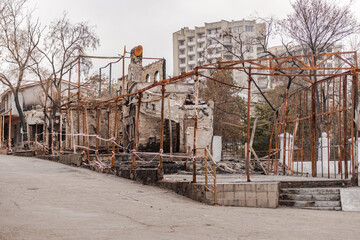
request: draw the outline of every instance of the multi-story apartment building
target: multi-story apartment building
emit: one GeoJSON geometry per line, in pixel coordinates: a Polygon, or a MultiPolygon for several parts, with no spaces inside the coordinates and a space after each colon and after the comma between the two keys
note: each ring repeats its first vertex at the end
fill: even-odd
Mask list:
{"type": "MultiPolygon", "coordinates": [[[[223,61],[238,60],[242,58],[245,59],[256,59],[260,48],[254,40],[258,38],[261,34],[265,32],[265,24],[259,24],[254,21],[247,20],[233,21],[228,21],[222,20],[222,21],[210,23],[205,23],[205,25],[194,29],[190,29],[186,27],[174,33],[173,34],[173,63],[174,75],[178,75],[184,72],[191,71],[197,66],[209,63],[215,62],[220,59],[223,61]]],[[[233,75],[235,82],[239,85],[247,84],[246,81],[247,78],[245,74],[239,71],[234,71],[233,75]]]]}

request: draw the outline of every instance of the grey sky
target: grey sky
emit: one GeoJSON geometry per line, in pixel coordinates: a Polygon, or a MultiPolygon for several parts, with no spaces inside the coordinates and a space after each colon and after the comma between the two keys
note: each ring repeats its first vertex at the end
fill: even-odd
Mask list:
{"type": "MultiPolygon", "coordinates": [[[[126,45],[128,50],[134,46],[141,44],[144,48],[144,56],[149,57],[165,57],[168,62],[168,74],[172,74],[172,33],[186,26],[192,28],[195,26],[201,26],[205,22],[213,22],[221,20],[239,20],[256,16],[260,16],[265,17],[273,15],[279,18],[285,17],[291,10],[290,0],[177,0],[63,0],[59,1],[49,0],[29,0],[30,3],[36,5],[36,13],[39,17],[41,22],[46,25],[53,19],[61,16],[63,11],[67,11],[68,15],[72,22],[87,21],[92,25],[96,25],[96,31],[100,37],[101,45],[94,54],[108,56],[115,56],[123,52],[123,46],[126,45]]],[[[355,0],[354,9],[360,9],[360,0],[355,0]]],[[[355,14],[360,17],[360,13],[358,10],[355,14]]]]}

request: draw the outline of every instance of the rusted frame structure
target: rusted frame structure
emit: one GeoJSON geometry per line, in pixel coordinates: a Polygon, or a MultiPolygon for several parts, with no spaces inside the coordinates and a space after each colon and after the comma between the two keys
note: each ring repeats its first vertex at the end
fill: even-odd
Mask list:
{"type": "MultiPolygon", "coordinates": [[[[196,182],[196,147],[197,135],[198,88],[199,76],[212,80],[217,80],[204,74],[202,70],[217,70],[221,69],[228,70],[238,69],[247,71],[248,77],[248,88],[241,88],[248,91],[247,107],[247,136],[250,136],[250,117],[252,83],[256,81],[255,76],[284,77],[298,77],[305,83],[310,84],[306,91],[311,92],[311,98],[306,98],[306,107],[310,103],[309,110],[309,116],[295,119],[291,118],[289,114],[295,111],[305,111],[298,105],[294,105],[288,100],[295,95],[287,90],[284,103],[274,118],[274,126],[272,130],[272,135],[277,137],[270,139],[270,152],[275,151],[275,157],[273,164],[275,174],[277,170],[278,156],[280,147],[278,135],[282,132],[286,132],[286,125],[290,126],[295,123],[305,120],[309,121],[312,131],[310,132],[311,146],[311,153],[312,175],[316,177],[316,123],[317,118],[339,112],[346,111],[351,112],[353,118],[357,107],[358,68],[356,60],[357,57],[356,52],[347,52],[343,53],[332,53],[313,55],[293,56],[278,58],[269,58],[235,61],[218,62],[197,67],[192,71],[148,85],[148,86],[131,93],[125,93],[123,88],[123,93],[119,96],[96,100],[89,100],[81,98],[81,87],[80,70],[81,58],[123,59],[123,69],[125,65],[125,59],[130,58],[125,56],[117,57],[80,56],[78,59],[78,86],[77,101],[69,101],[61,107],[69,118],[69,114],[77,110],[77,125],[78,143],[80,146],[80,135],[87,135],[80,132],[80,114],[81,108],[85,106],[89,109],[94,109],[97,113],[97,127],[101,114],[97,111],[104,108],[110,111],[115,105],[117,110],[122,104],[122,102],[130,97],[138,97],[138,102],[136,111],[136,118],[135,133],[137,133],[139,128],[138,124],[141,105],[141,98],[143,93],[153,88],[161,87],[161,129],[160,133],[161,141],[159,156],[160,161],[159,166],[159,172],[162,172],[163,151],[164,115],[164,105],[166,85],[173,84],[191,77],[195,79],[196,93],[194,127],[193,166],[193,182],[196,182]],[[352,110],[347,109],[337,110],[316,113],[315,88],[341,76],[352,76],[352,110]],[[324,67],[322,63],[331,58],[335,58],[344,63],[341,67],[335,68],[324,67]],[[335,73],[320,73],[316,71],[338,71],[335,73]],[[353,65],[348,59],[349,54],[354,61],[353,65]],[[317,81],[312,80],[315,77],[323,78],[317,81]],[[317,62],[316,57],[321,57],[322,61],[317,62]],[[289,62],[297,63],[289,66],[289,62]],[[298,71],[304,72],[300,75],[298,71]],[[275,148],[271,146],[275,144],[275,148]]],[[[357,131],[355,123],[350,129],[352,140],[351,145],[352,172],[353,178],[357,177],[357,159],[355,158],[357,142],[357,131]]],[[[304,141],[305,132],[303,125],[297,123],[297,127],[291,126],[292,131],[296,133],[298,129],[302,133],[301,138],[299,133],[298,138],[304,141]]],[[[131,150],[132,154],[132,167],[136,167],[135,159],[137,150],[136,143],[137,134],[135,134],[134,148],[131,150]]],[[[248,146],[247,151],[246,166],[247,180],[250,181],[249,165],[250,159],[250,150],[248,146]]],[[[288,171],[295,172],[294,168],[284,166],[284,170],[288,171]]],[[[302,159],[301,154],[300,150],[295,158],[302,159]]],[[[98,151],[99,143],[97,138],[95,151],[98,151]]],[[[89,146],[87,141],[86,146],[88,159],[89,146]]],[[[343,95],[347,95],[347,90],[343,89],[343,95]]],[[[286,148],[286,137],[282,146],[286,148]]],[[[304,98],[305,94],[300,94],[300,99],[304,98]]],[[[332,88],[328,88],[324,91],[330,92],[332,88]]],[[[75,129],[71,126],[72,136],[75,129]]],[[[347,149],[345,146],[342,151],[345,153],[347,149]]],[[[114,133],[117,127],[114,122],[114,133]]],[[[143,58],[146,59],[159,59],[157,58],[143,58]]],[[[337,91],[334,86],[332,91],[337,91]]],[[[82,144],[85,145],[85,137],[82,144]]],[[[111,167],[114,164],[112,159],[111,167]]],[[[296,172],[299,172],[299,165],[296,172]]],[[[343,113],[343,117],[348,116],[343,113]]],[[[112,149],[114,153],[114,143],[112,149]]],[[[269,153],[269,163],[271,162],[269,153]]],[[[346,128],[345,132],[350,131],[346,128]]],[[[345,135],[343,140],[345,143],[345,135]]],[[[294,153],[290,156],[294,157],[294,153]]],[[[283,157],[285,160],[285,153],[283,157]]]]}
{"type": "MultiPolygon", "coordinates": [[[[343,159],[338,162],[344,162],[345,168],[345,178],[348,178],[347,156],[350,151],[351,159],[351,171],[353,181],[356,182],[358,177],[358,160],[356,156],[357,142],[358,133],[356,124],[352,121],[356,114],[358,102],[358,73],[357,52],[344,52],[342,53],[328,53],[313,55],[290,56],[275,58],[267,58],[251,60],[219,62],[200,66],[199,69],[218,70],[216,69],[239,70],[247,71],[248,79],[247,122],[247,141],[249,144],[250,128],[250,118],[251,82],[256,82],[253,76],[286,77],[300,78],[304,83],[311,84],[308,88],[311,97],[306,98],[307,103],[303,106],[299,104],[289,104],[289,89],[285,89],[285,98],[281,108],[274,114],[274,123],[271,135],[268,159],[268,166],[270,166],[270,161],[273,151],[275,151],[275,158],[272,164],[274,172],[277,173],[278,155],[280,150],[279,135],[281,133],[287,134],[287,124],[292,128],[294,138],[299,128],[302,131],[301,140],[304,145],[304,127],[298,126],[300,121],[309,120],[310,130],[308,134],[310,135],[310,145],[311,173],[313,177],[317,176],[316,160],[316,134],[317,122],[322,127],[324,119],[327,121],[327,132],[329,135],[329,115],[336,113],[339,115],[339,121],[343,121],[343,127],[339,129],[339,134],[343,133],[343,146],[340,152],[343,154],[343,159]],[[336,82],[335,78],[345,78],[339,81],[340,85],[338,89],[333,85],[333,92],[337,91],[343,95],[341,104],[342,108],[330,111],[325,108],[330,104],[325,102],[326,99],[329,103],[329,87],[323,89],[323,85],[328,84],[332,81],[336,82]],[[308,116],[302,118],[290,119],[291,113],[301,111],[303,107],[309,111],[308,116]],[[337,67],[332,67],[324,66],[324,63],[331,58],[336,59],[342,63],[337,67]],[[347,89],[347,77],[352,76],[350,106],[347,101],[349,91],[347,89]],[[326,96],[317,99],[318,87],[323,94],[327,90],[326,96]],[[350,131],[351,144],[347,143],[349,135],[350,131]],[[320,104],[320,111],[316,112],[318,107],[316,104],[320,104]],[[350,122],[348,120],[348,113],[351,113],[350,122]],[[271,146],[274,144],[273,140],[275,140],[275,147],[271,146]],[[344,81],[342,87],[340,81],[344,81]],[[318,99],[322,101],[317,103],[318,99]]],[[[291,166],[295,161],[287,163],[291,165],[286,167],[285,159],[294,158],[294,153],[285,152],[291,143],[295,149],[295,140],[286,144],[286,136],[282,143],[284,151],[282,155],[283,159],[283,172],[289,174],[289,170],[296,172],[291,166]]],[[[246,152],[246,166],[247,180],[250,181],[249,173],[250,149],[247,143],[246,152]]],[[[302,150],[300,158],[300,151],[296,157],[302,161],[304,157],[302,150]]],[[[301,163],[301,174],[303,165],[301,163]]]]}

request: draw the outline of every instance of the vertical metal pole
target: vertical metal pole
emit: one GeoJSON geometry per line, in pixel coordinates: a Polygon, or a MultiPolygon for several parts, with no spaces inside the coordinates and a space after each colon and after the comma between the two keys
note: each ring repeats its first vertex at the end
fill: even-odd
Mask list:
{"type": "Polygon", "coordinates": [[[197,154],[196,147],[197,136],[198,120],[198,104],[199,86],[199,78],[198,73],[196,70],[195,88],[195,107],[194,126],[194,130],[193,149],[193,157],[194,155],[193,162],[193,183],[196,183],[196,152],[197,154]]]}
{"type": "Polygon", "coordinates": [[[45,146],[47,143],[46,138],[47,134],[46,121],[46,113],[45,115],[46,109],[46,102],[45,104],[44,118],[43,127],[43,154],[44,156],[46,152],[45,150],[45,146]]]}
{"type": "Polygon", "coordinates": [[[2,138],[1,139],[2,143],[6,146],[5,141],[5,116],[6,115],[2,114],[2,138]]]}
{"type": "Polygon", "coordinates": [[[85,136],[86,152],[88,162],[90,160],[89,157],[89,140],[88,127],[87,112],[87,108],[84,108],[84,120],[85,118],[84,124],[83,122],[85,129],[84,127],[86,138],[85,136]]]}
{"type": "Polygon", "coordinates": [[[168,107],[169,123],[169,132],[170,148],[170,155],[174,154],[173,153],[173,146],[172,131],[172,127],[171,112],[170,100],[170,96],[169,94],[168,101],[168,107]]]}
{"type": "Polygon", "coordinates": [[[9,115],[9,130],[8,137],[9,135],[8,146],[10,152],[11,150],[11,141],[12,143],[11,138],[12,133],[11,135],[12,127],[12,110],[10,110],[9,115]]]}
{"type": "Polygon", "coordinates": [[[140,112],[142,97],[142,91],[139,95],[137,107],[136,120],[135,124],[134,139],[133,149],[132,158],[132,163],[131,168],[133,168],[137,167],[135,163],[136,153],[135,153],[137,150],[137,140],[138,132],[139,122],[140,112]]]}
{"type": "Polygon", "coordinates": [[[217,202],[217,190],[216,179],[217,178],[216,174],[217,176],[216,171],[216,165],[217,164],[213,163],[214,179],[214,203],[216,206],[217,202]]]}
{"type": "Polygon", "coordinates": [[[112,78],[111,80],[112,76],[112,63],[110,63],[109,66],[109,96],[111,96],[112,78]]]}
{"type": "MultiPolygon", "coordinates": [[[[116,102],[115,103],[115,110],[114,123],[114,127],[113,131],[114,129],[113,136],[115,142],[117,139],[117,130],[118,114],[118,106],[116,102]]],[[[115,144],[113,141],[112,148],[112,152],[111,167],[114,167],[115,153],[115,144]]]]}
{"type": "Polygon", "coordinates": [[[81,89],[80,80],[81,76],[80,61],[80,57],[79,55],[78,62],[78,94],[77,92],[78,96],[78,101],[77,118],[77,133],[79,134],[78,137],[78,145],[80,145],[80,133],[79,135],[80,131],[80,105],[81,93],[81,89]]]}
{"type": "MultiPolygon", "coordinates": [[[[107,117],[108,115],[107,122],[107,139],[110,139],[110,123],[111,109],[111,105],[109,105],[108,108],[107,117]]],[[[108,140],[106,143],[107,147],[107,150],[110,151],[110,148],[108,140]]]]}
{"type": "Polygon", "coordinates": [[[161,96],[161,121],[160,138],[160,153],[159,162],[158,173],[159,179],[162,179],[163,177],[163,158],[161,153],[163,152],[164,138],[164,109],[165,93],[166,89],[164,84],[162,85],[161,96]]]}
{"type": "Polygon", "coordinates": [[[248,78],[248,90],[247,115],[247,135],[246,156],[246,170],[247,182],[250,182],[249,164],[250,162],[250,110],[251,92],[251,68],[249,69],[248,78]]]}
{"type": "Polygon", "coordinates": [[[2,130],[3,121],[3,117],[1,117],[0,132],[0,148],[2,148],[2,134],[3,128],[2,130]]]}
{"type": "MultiPolygon", "coordinates": [[[[75,148],[76,143],[76,139],[74,133],[74,125],[72,120],[71,123],[71,134],[72,140],[73,150],[75,154],[76,152],[76,146],[75,148]]],[[[70,119],[73,120],[73,111],[70,110],[70,119]]]]}
{"type": "Polygon", "coordinates": [[[343,113],[344,131],[344,155],[345,179],[348,179],[348,172],[347,153],[348,138],[347,131],[347,75],[344,75],[343,92],[343,107],[344,113],[343,113]]]}
{"type": "Polygon", "coordinates": [[[314,84],[312,84],[311,89],[311,111],[310,122],[311,142],[311,154],[312,172],[312,176],[315,177],[317,176],[316,161],[316,125],[315,127],[316,121],[316,110],[315,101],[316,85],[314,84]]]}
{"type": "Polygon", "coordinates": [[[122,95],[124,95],[125,91],[125,58],[126,50],[126,46],[124,46],[124,51],[122,61],[122,65],[123,63],[122,68],[122,95]]]}
{"type": "Polygon", "coordinates": [[[205,191],[208,191],[208,162],[207,147],[205,150],[205,188],[206,186],[205,191]]]}
{"type": "Polygon", "coordinates": [[[98,154],[99,146],[99,141],[100,129],[100,125],[101,111],[100,107],[96,109],[96,120],[97,118],[96,133],[97,137],[96,138],[96,154],[98,154]]]}
{"type": "Polygon", "coordinates": [[[99,94],[98,92],[100,98],[101,95],[102,81],[102,75],[101,68],[99,68],[99,94]]]}
{"type": "MultiPolygon", "coordinates": [[[[358,185],[358,168],[359,164],[358,159],[360,156],[358,156],[358,149],[359,145],[358,138],[358,129],[357,122],[354,122],[354,144],[353,151],[355,152],[354,157],[353,165],[354,169],[353,170],[352,181],[354,186],[358,185]]],[[[354,116],[355,116],[357,111],[358,111],[359,98],[358,91],[358,73],[355,72],[353,76],[353,81],[354,95],[353,106],[354,116]]]]}
{"type": "MultiPolygon", "coordinates": [[[[286,166],[286,149],[287,135],[286,131],[287,121],[287,117],[288,99],[288,89],[286,89],[285,93],[285,97],[284,114],[284,120],[283,124],[284,134],[283,139],[284,137],[283,144],[283,175],[287,174],[286,173],[286,166]]],[[[288,168],[290,167],[289,165],[288,168]]]]}
{"type": "Polygon", "coordinates": [[[62,139],[62,128],[63,122],[62,117],[62,113],[60,110],[60,114],[59,129],[59,151],[61,155],[62,153],[62,142],[63,144],[62,139]]]}
{"type": "Polygon", "coordinates": [[[71,130],[71,125],[70,123],[72,122],[72,118],[70,118],[70,110],[68,106],[67,109],[67,114],[66,112],[67,118],[66,117],[67,121],[67,130],[66,132],[67,136],[66,134],[67,144],[67,149],[71,149],[71,137],[72,139],[71,130]]]}

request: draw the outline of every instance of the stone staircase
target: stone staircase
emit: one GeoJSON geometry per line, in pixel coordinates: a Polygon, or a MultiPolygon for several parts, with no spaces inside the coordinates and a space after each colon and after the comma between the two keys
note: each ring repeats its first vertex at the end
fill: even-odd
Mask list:
{"type": "Polygon", "coordinates": [[[289,182],[281,182],[279,186],[280,189],[279,194],[279,205],[283,206],[299,208],[307,209],[322,210],[341,210],[340,188],[350,186],[350,181],[346,180],[335,180],[333,181],[311,181],[289,182]]]}
{"type": "Polygon", "coordinates": [[[279,205],[283,206],[287,206],[306,209],[325,210],[341,210],[340,192],[340,188],[286,188],[280,190],[279,205]]]}

